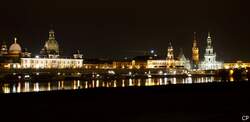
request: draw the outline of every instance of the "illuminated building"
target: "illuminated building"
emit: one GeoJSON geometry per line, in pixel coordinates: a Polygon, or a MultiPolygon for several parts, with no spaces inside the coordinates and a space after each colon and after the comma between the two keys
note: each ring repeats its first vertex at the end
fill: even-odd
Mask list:
{"type": "Polygon", "coordinates": [[[65,68],[81,68],[83,64],[83,60],[81,59],[74,59],[58,58],[42,58],[36,57],[38,58],[21,58],[21,67],[23,68],[40,69],[45,69],[56,68],[60,69],[65,68]]]}
{"type": "Polygon", "coordinates": [[[220,62],[216,61],[216,54],[213,50],[212,44],[212,40],[209,31],[208,33],[207,42],[207,46],[205,50],[204,59],[200,64],[200,69],[203,70],[214,70],[221,69],[223,65],[222,62],[220,62]]]}
{"type": "Polygon", "coordinates": [[[76,59],[82,59],[83,57],[83,53],[82,55],[78,49],[76,54],[73,54],[73,57],[76,59]]]}
{"type": "Polygon", "coordinates": [[[116,69],[132,69],[133,67],[133,61],[131,60],[116,60],[118,61],[113,61],[113,68],[116,69]]]}
{"type": "Polygon", "coordinates": [[[26,51],[22,51],[22,49],[20,45],[20,44],[17,43],[17,38],[14,38],[14,43],[10,45],[9,49],[8,50],[7,45],[6,45],[4,41],[2,45],[1,44],[0,60],[0,67],[3,68],[21,68],[20,62],[20,58],[24,56],[30,56],[30,53],[26,51]]]}
{"type": "Polygon", "coordinates": [[[59,57],[59,47],[58,43],[55,38],[55,32],[52,30],[50,30],[49,33],[49,37],[47,41],[46,41],[44,46],[40,52],[41,56],[46,57],[51,57],[49,58],[55,57],[53,58],[59,57]]]}
{"type": "Polygon", "coordinates": [[[241,68],[246,68],[250,67],[250,63],[248,62],[236,61],[238,62],[228,62],[224,63],[224,68],[227,69],[241,68]]]}
{"type": "MultiPolygon", "coordinates": [[[[191,68],[190,61],[185,57],[183,52],[181,48],[181,50],[180,53],[177,59],[175,60],[174,58],[172,61],[172,65],[175,66],[171,68],[181,68],[181,67],[186,69],[190,69],[191,68]]],[[[147,61],[147,68],[166,68],[168,66],[167,62],[169,62],[165,59],[157,59],[151,60],[152,59],[148,60],[147,61]]]]}
{"type": "MultiPolygon", "coordinates": [[[[156,56],[149,55],[146,55],[142,56],[137,56],[131,59],[119,60],[114,60],[113,63],[113,68],[116,69],[116,68],[119,69],[143,69],[148,68],[148,61],[150,60],[154,60],[158,57],[156,56]]],[[[166,63],[166,60],[165,61],[166,63]]]]}
{"type": "Polygon", "coordinates": [[[8,49],[6,44],[5,41],[3,41],[0,52],[0,56],[7,55],[8,53],[8,49]]]}
{"type": "Polygon", "coordinates": [[[196,32],[194,32],[194,38],[192,50],[192,55],[193,67],[194,69],[198,69],[199,61],[199,49],[197,45],[196,34],[196,32]]]}
{"type": "Polygon", "coordinates": [[[169,42],[168,50],[167,55],[167,67],[169,68],[173,68],[174,66],[174,57],[173,48],[171,44],[171,42],[169,42]]]}
{"type": "Polygon", "coordinates": [[[161,59],[157,60],[147,60],[147,68],[166,68],[166,60],[165,59],[159,60],[161,59]]]}
{"type": "Polygon", "coordinates": [[[9,48],[9,50],[8,55],[12,57],[20,57],[22,52],[21,46],[17,43],[17,38],[14,38],[14,42],[9,48]]]}
{"type": "Polygon", "coordinates": [[[41,51],[41,56],[37,56],[34,58],[21,58],[21,66],[22,68],[41,69],[48,69],[53,68],[57,69],[68,68],[82,68],[83,64],[83,57],[78,50],[78,53],[73,55],[75,57],[73,58],[63,58],[59,57],[59,46],[56,40],[55,39],[55,34],[53,30],[50,30],[49,34],[49,38],[46,42],[43,49],[41,51]]]}

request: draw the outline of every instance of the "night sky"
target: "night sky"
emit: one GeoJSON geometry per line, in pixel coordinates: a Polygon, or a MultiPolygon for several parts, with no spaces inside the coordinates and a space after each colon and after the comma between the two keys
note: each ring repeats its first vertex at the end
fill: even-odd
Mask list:
{"type": "Polygon", "coordinates": [[[203,58],[204,49],[206,42],[207,31],[211,31],[214,47],[219,60],[232,61],[239,60],[250,61],[250,42],[250,14],[248,8],[248,3],[237,0],[233,1],[227,0],[195,0],[153,1],[117,1],[101,0],[97,1],[93,0],[90,2],[86,0],[77,1],[71,0],[64,1],[60,0],[54,1],[40,1],[36,0],[30,1],[13,1],[9,0],[5,2],[1,1],[0,10],[0,45],[4,39],[10,45],[13,41],[14,36],[18,37],[20,45],[24,48],[28,48],[28,50],[34,54],[38,54],[48,37],[48,32],[52,26],[56,33],[56,37],[63,55],[70,56],[75,50],[80,49],[86,57],[119,58],[127,56],[129,57],[139,55],[143,55],[145,51],[154,49],[161,55],[166,55],[169,40],[172,40],[176,56],[181,48],[183,48],[184,54],[190,58],[193,38],[193,31],[197,32],[198,43],[203,58]]]}

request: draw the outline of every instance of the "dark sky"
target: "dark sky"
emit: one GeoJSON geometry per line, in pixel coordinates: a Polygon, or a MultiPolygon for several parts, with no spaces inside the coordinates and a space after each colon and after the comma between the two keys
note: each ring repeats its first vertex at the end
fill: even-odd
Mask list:
{"type": "Polygon", "coordinates": [[[183,48],[184,52],[187,57],[191,56],[191,51],[193,32],[196,31],[201,53],[203,55],[207,32],[211,30],[215,50],[220,60],[250,60],[250,42],[250,14],[248,8],[248,3],[238,0],[233,1],[227,0],[191,0],[157,1],[153,0],[149,1],[122,1],[118,0],[114,1],[104,0],[95,1],[83,0],[79,1],[71,0],[64,1],[60,0],[54,1],[41,1],[37,0],[29,1],[14,1],[8,0],[0,3],[0,41],[5,40],[8,44],[12,43],[13,37],[17,36],[22,47],[25,47],[34,54],[38,53],[44,44],[48,37],[48,32],[52,25],[56,33],[56,37],[62,51],[63,55],[70,55],[75,50],[80,49],[86,57],[118,57],[142,55],[144,51],[155,49],[161,55],[166,55],[167,48],[169,40],[171,39],[175,50],[175,54],[178,54],[179,48],[183,48]]]}

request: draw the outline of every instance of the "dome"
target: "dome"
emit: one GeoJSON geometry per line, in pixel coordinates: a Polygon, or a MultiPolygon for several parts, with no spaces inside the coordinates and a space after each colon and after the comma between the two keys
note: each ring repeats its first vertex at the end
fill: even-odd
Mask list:
{"type": "Polygon", "coordinates": [[[17,54],[21,53],[22,50],[20,45],[16,42],[17,38],[15,38],[14,41],[14,43],[10,46],[9,51],[9,53],[13,54],[17,54]]]}
{"type": "Polygon", "coordinates": [[[59,46],[56,40],[55,39],[55,35],[53,30],[52,29],[49,33],[49,37],[48,42],[47,40],[44,46],[45,50],[49,53],[59,53],[59,46]]]}
{"type": "Polygon", "coordinates": [[[59,48],[58,44],[56,40],[48,40],[45,44],[45,49],[48,51],[53,51],[58,52],[59,48]]]}

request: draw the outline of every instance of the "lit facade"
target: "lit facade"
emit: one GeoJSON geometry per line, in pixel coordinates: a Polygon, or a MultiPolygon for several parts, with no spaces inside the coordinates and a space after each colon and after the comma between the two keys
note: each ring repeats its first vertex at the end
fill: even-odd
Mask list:
{"type": "Polygon", "coordinates": [[[9,49],[4,41],[3,44],[2,42],[0,53],[0,68],[7,68],[5,69],[14,68],[21,68],[20,59],[22,57],[30,57],[31,53],[27,52],[27,50],[22,50],[21,46],[20,45],[19,43],[18,45],[17,38],[14,38],[14,43],[12,43],[9,47],[9,49]]]}
{"type": "Polygon", "coordinates": [[[216,54],[213,49],[212,44],[212,40],[210,34],[211,33],[208,33],[207,42],[207,46],[205,50],[204,59],[200,64],[200,69],[203,70],[213,70],[222,69],[223,67],[223,63],[221,62],[216,61],[216,54]]]}
{"type": "Polygon", "coordinates": [[[131,60],[123,60],[119,61],[113,61],[113,68],[116,69],[132,69],[133,67],[133,61],[131,60]]]}
{"type": "Polygon", "coordinates": [[[166,60],[147,60],[147,68],[164,68],[165,66],[165,69],[167,64],[166,60]]]}
{"type": "MultiPolygon", "coordinates": [[[[183,51],[181,51],[179,56],[177,60],[173,60],[173,66],[178,67],[182,67],[189,70],[190,69],[191,69],[190,61],[189,60],[185,58],[184,54],[181,52],[183,51]]],[[[161,59],[157,59],[159,60],[147,60],[147,68],[169,68],[167,63],[167,60],[161,59]]]]}
{"type": "Polygon", "coordinates": [[[224,66],[223,64],[224,69],[228,69],[241,68],[245,68],[250,67],[250,63],[248,62],[236,61],[238,62],[230,62],[224,63],[224,66]]]}
{"type": "Polygon", "coordinates": [[[83,59],[82,53],[81,55],[78,50],[77,54],[73,54],[74,58],[60,58],[59,55],[59,46],[56,40],[55,39],[55,34],[53,30],[50,30],[49,33],[49,37],[47,42],[46,40],[44,47],[41,51],[41,57],[37,56],[33,58],[23,58],[19,59],[21,60],[20,64],[21,68],[40,69],[49,69],[53,68],[55,69],[72,68],[82,68],[83,64],[83,59]]]}
{"type": "Polygon", "coordinates": [[[60,69],[65,68],[81,68],[83,65],[83,59],[72,59],[56,58],[21,58],[21,68],[25,68],[38,69],[47,69],[56,68],[60,69]]]}

